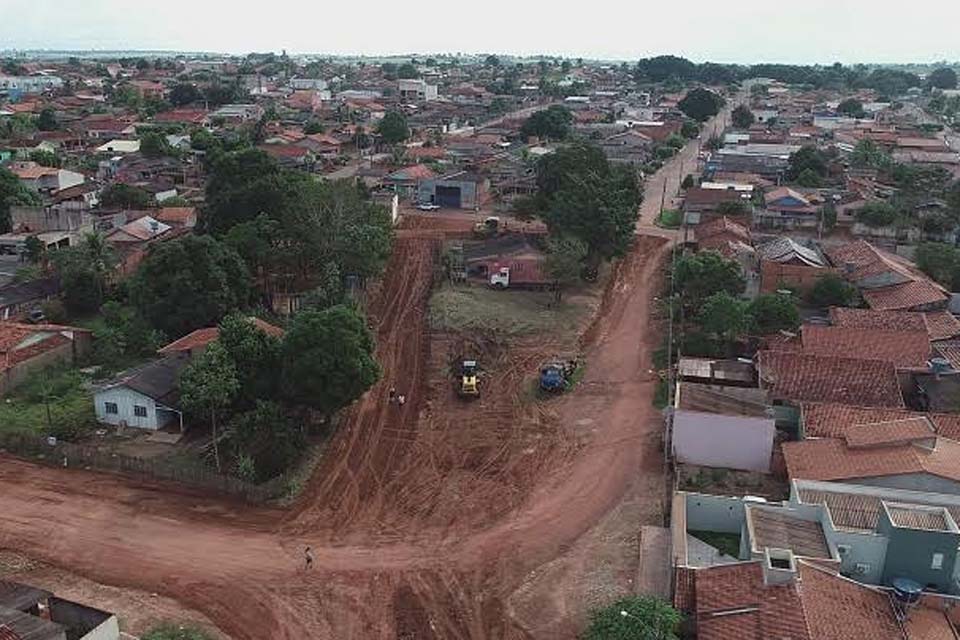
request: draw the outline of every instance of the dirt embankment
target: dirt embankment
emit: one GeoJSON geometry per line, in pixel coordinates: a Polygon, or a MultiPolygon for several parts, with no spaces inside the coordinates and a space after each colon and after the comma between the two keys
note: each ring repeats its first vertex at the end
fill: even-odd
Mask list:
{"type": "Polygon", "coordinates": [[[232,637],[241,639],[408,638],[511,640],[529,637],[507,613],[506,601],[531,571],[562,554],[617,504],[635,474],[649,475],[652,488],[659,479],[659,431],[650,403],[653,391],[646,326],[656,261],[663,257],[663,240],[642,238],[612,279],[600,313],[583,346],[590,366],[577,391],[542,404],[529,389],[538,364],[557,347],[549,338],[500,345],[479,343],[487,369],[481,400],[466,404],[451,393],[449,366],[465,349],[459,336],[431,336],[426,323],[426,309],[439,242],[436,238],[399,236],[381,290],[372,294],[371,315],[385,378],[353,406],[320,466],[292,511],[253,509],[190,492],[82,471],[44,468],[4,458],[0,464],[0,547],[14,549],[100,582],[163,594],[199,610],[232,637]],[[312,571],[302,570],[302,548],[309,543],[316,559],[312,571]],[[403,408],[387,402],[391,384],[409,399],[403,408]]]}

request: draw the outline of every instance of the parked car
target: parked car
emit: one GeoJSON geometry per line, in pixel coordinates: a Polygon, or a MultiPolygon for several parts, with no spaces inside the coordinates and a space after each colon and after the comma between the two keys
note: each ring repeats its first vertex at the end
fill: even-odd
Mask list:
{"type": "Polygon", "coordinates": [[[419,203],[416,208],[422,211],[432,211],[439,210],[441,207],[438,205],[431,203],[419,203]]]}

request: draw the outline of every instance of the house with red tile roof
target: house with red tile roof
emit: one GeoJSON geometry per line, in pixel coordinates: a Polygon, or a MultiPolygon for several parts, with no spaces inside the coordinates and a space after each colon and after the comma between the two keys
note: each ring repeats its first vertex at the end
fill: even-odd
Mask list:
{"type": "MultiPolygon", "coordinates": [[[[219,327],[209,327],[196,330],[161,348],[157,353],[164,355],[184,354],[190,357],[199,355],[213,342],[219,338],[219,327]]],[[[251,317],[250,321],[257,329],[270,336],[278,339],[283,337],[285,333],[283,329],[275,326],[259,318],[251,317]]]]}
{"type": "Polygon", "coordinates": [[[850,429],[864,425],[880,424],[911,419],[926,419],[937,435],[944,438],[960,441],[960,414],[912,411],[904,408],[884,407],[870,407],[824,402],[801,402],[800,434],[802,438],[835,438],[844,439],[850,429]]]}
{"type": "Polygon", "coordinates": [[[12,322],[0,322],[0,396],[6,395],[24,381],[33,371],[57,364],[72,364],[88,352],[92,344],[92,332],[88,330],[69,326],[51,324],[24,324],[12,322]]]}
{"type": "Polygon", "coordinates": [[[924,330],[914,331],[891,331],[875,329],[812,325],[805,325],[801,327],[802,352],[808,354],[870,360],[879,360],[891,363],[898,371],[907,370],[926,371],[929,367],[928,363],[932,353],[928,332],[924,330]]]}
{"type": "Polygon", "coordinates": [[[789,351],[765,350],[756,355],[756,364],[761,387],[768,392],[772,400],[788,403],[811,402],[834,402],[857,405],[887,407],[904,407],[895,367],[888,361],[863,359],[789,351]]]}
{"type": "Polygon", "coordinates": [[[949,638],[954,632],[946,615],[934,606],[917,606],[905,620],[892,598],[883,590],[858,583],[813,561],[790,556],[774,556],[754,561],[702,568],[682,568],[677,570],[674,604],[688,616],[698,640],[881,640],[937,640],[949,638]]]}
{"type": "Polygon", "coordinates": [[[950,299],[945,289],[923,273],[912,263],[901,257],[879,249],[865,241],[860,240],[842,245],[826,248],[827,255],[843,276],[857,287],[870,308],[883,311],[933,311],[945,309],[950,299]]]}

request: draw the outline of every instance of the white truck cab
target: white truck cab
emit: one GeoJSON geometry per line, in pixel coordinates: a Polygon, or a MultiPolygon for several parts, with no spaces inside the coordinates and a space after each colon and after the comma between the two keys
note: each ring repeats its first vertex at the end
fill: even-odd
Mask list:
{"type": "Polygon", "coordinates": [[[505,289],[509,287],[510,281],[510,271],[509,267],[501,267],[498,272],[492,273],[490,276],[490,286],[497,288],[505,289]]]}

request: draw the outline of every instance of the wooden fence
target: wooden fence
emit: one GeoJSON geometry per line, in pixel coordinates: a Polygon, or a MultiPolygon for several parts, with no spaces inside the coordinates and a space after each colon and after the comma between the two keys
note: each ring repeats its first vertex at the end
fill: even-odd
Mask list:
{"type": "Polygon", "coordinates": [[[215,472],[199,461],[152,459],[128,456],[90,446],[52,440],[47,437],[21,433],[0,433],[0,448],[18,456],[55,466],[80,467],[138,475],[153,479],[170,481],[215,492],[221,492],[253,502],[264,502],[281,496],[287,484],[287,476],[280,476],[262,484],[253,484],[240,479],[215,472]]]}

